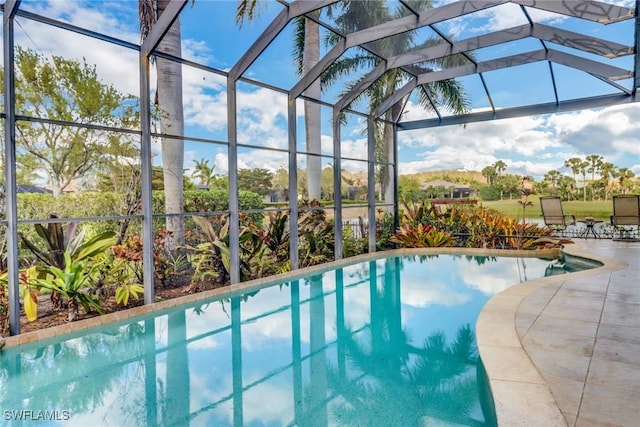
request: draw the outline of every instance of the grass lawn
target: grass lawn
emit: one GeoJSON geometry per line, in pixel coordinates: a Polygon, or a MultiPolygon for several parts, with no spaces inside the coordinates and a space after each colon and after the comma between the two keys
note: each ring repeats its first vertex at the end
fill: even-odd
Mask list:
{"type": "MultiPolygon", "coordinates": [[[[563,201],[563,212],[568,215],[574,214],[577,220],[587,217],[592,217],[603,220],[608,222],[611,214],[613,213],[613,204],[612,200],[604,201],[563,201]]],[[[484,207],[495,209],[514,218],[522,218],[523,214],[523,210],[522,206],[516,198],[512,200],[492,201],[485,201],[481,202],[484,207]]],[[[532,195],[528,197],[532,204],[525,209],[525,217],[530,219],[541,218],[541,213],[539,200],[537,196],[532,195]]]]}
{"type": "MultiPolygon", "coordinates": [[[[608,223],[613,210],[613,202],[609,200],[607,201],[590,201],[586,202],[580,201],[563,202],[563,207],[564,213],[568,215],[573,214],[579,220],[590,216],[604,221],[608,223]]],[[[494,201],[481,201],[482,206],[497,210],[507,215],[517,219],[522,218],[523,212],[522,206],[518,203],[518,199],[494,201]]],[[[343,205],[343,220],[356,219],[359,217],[367,218],[368,212],[366,207],[351,207],[343,205]]],[[[542,219],[538,196],[533,195],[528,198],[533,204],[525,209],[525,217],[531,219],[542,219]]],[[[328,208],[327,213],[328,220],[333,218],[333,210],[328,208]]]]}

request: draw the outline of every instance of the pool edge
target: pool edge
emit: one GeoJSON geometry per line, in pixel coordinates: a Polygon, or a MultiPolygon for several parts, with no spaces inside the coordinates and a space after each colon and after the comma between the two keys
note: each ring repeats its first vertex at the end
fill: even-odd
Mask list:
{"type": "Polygon", "coordinates": [[[463,256],[550,257],[562,253],[599,262],[603,265],[594,269],[543,278],[517,284],[492,297],[483,308],[476,323],[476,337],[478,349],[485,368],[495,406],[499,426],[530,425],[533,413],[537,419],[545,419],[545,425],[567,425],[564,417],[554,399],[548,386],[522,346],[516,328],[515,315],[522,300],[535,291],[553,283],[562,283],[569,277],[576,278],[618,270],[627,266],[624,262],[583,251],[578,244],[568,244],[563,249],[513,250],[467,248],[442,248],[398,249],[365,254],[277,275],[167,300],[54,327],[30,332],[15,336],[5,337],[7,348],[30,344],[60,336],[78,333],[86,329],[106,324],[125,321],[130,318],[162,311],[177,305],[209,299],[215,297],[253,291],[273,283],[297,279],[315,273],[319,273],[355,263],[393,256],[414,255],[439,255],[450,254],[463,256]]]}
{"type": "Polygon", "coordinates": [[[466,248],[444,247],[446,248],[408,248],[396,249],[364,254],[263,278],[253,280],[174,298],[146,305],[131,308],[74,322],[12,336],[3,337],[5,341],[4,348],[30,344],[59,336],[77,333],[90,328],[126,320],[134,317],[162,311],[177,305],[209,299],[229,294],[250,292],[276,282],[293,280],[315,273],[319,273],[355,263],[393,256],[412,255],[432,255],[445,254],[477,256],[501,256],[510,257],[527,256],[531,257],[548,256],[556,256],[560,253],[560,249],[513,250],[466,248]]]}
{"type": "Polygon", "coordinates": [[[525,298],[540,289],[552,284],[560,284],[568,280],[616,271],[628,267],[626,262],[584,251],[579,244],[564,245],[562,252],[574,256],[600,262],[602,266],[587,270],[527,281],[509,288],[496,295],[485,304],[476,323],[476,337],[478,350],[486,371],[495,405],[496,415],[499,426],[515,426],[550,425],[559,426],[568,424],[551,392],[550,386],[546,382],[522,345],[516,326],[516,316],[519,306],[525,298]]]}

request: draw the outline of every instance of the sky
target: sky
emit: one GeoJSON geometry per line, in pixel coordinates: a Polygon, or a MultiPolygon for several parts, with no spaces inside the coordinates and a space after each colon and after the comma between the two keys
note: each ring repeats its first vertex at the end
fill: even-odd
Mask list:
{"type": "MultiPolygon", "coordinates": [[[[507,164],[507,173],[532,176],[538,180],[551,169],[572,175],[563,164],[568,158],[599,154],[607,161],[640,175],[640,109],[637,104],[599,109],[417,130],[399,132],[399,174],[448,169],[479,171],[499,160],[507,164]]],[[[181,15],[184,57],[228,72],[282,8],[278,3],[270,2],[261,8],[259,18],[240,27],[234,22],[236,0],[198,0],[188,5],[181,15]]],[[[15,36],[17,44],[48,55],[53,54],[94,63],[101,79],[127,94],[139,93],[138,53],[133,50],[81,36],[18,17],[15,36]]],[[[23,1],[21,8],[133,43],[139,42],[136,1],[126,0],[116,1],[53,0],[49,1],[23,1]]],[[[238,139],[240,143],[272,148],[287,149],[287,99],[284,94],[248,83],[238,85],[238,139]]],[[[223,141],[227,140],[226,86],[224,76],[185,66],[183,72],[186,136],[223,141]]],[[[540,63],[525,69],[517,68],[484,74],[492,99],[498,107],[510,107],[554,100],[548,64],[540,63]]],[[[292,27],[288,26],[247,71],[245,77],[286,89],[292,88],[298,78],[292,65],[292,27]]],[[[525,23],[521,9],[513,4],[475,14],[471,20],[460,20],[438,28],[456,40],[525,23]]],[[[366,140],[361,116],[348,115],[348,123],[342,130],[343,167],[353,172],[366,170],[366,140]]],[[[590,76],[557,66],[554,70],[560,100],[569,99],[577,93],[595,95],[610,92],[611,87],[590,76]]],[[[218,173],[227,173],[227,150],[224,145],[186,142],[185,167],[191,172],[195,160],[208,159],[218,173]]],[[[239,167],[276,169],[288,165],[286,152],[243,147],[238,154],[239,167]]],[[[629,34],[633,34],[632,20],[628,23],[580,28],[594,36],[629,44],[629,34]]],[[[489,102],[477,78],[462,78],[461,82],[469,96],[472,111],[485,111],[489,102]]],[[[541,48],[527,40],[491,50],[477,51],[477,60],[483,60],[541,48]]],[[[332,128],[329,108],[323,108],[322,130],[323,154],[332,154],[332,128]]],[[[415,98],[410,98],[403,119],[410,120],[434,117],[419,106],[415,98]]],[[[531,18],[537,22],[563,25],[555,15],[534,11],[531,18]]],[[[303,106],[298,103],[298,147],[304,148],[303,106]]],[[[344,82],[340,82],[323,93],[323,100],[335,102],[344,82]]],[[[632,70],[631,58],[623,58],[611,64],[632,70]]],[[[303,166],[306,156],[300,156],[299,166],[303,166]]],[[[576,22],[566,22],[566,29],[570,29],[576,22]]],[[[324,158],[323,165],[328,166],[332,159],[324,158]]],[[[633,1],[619,1],[628,6],[633,1]]]]}

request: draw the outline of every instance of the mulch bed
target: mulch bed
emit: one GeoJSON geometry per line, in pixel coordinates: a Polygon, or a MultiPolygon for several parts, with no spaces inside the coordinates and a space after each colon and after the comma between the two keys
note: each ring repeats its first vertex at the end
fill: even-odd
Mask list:
{"type": "MultiPolygon", "coordinates": [[[[34,322],[29,322],[23,314],[20,320],[20,332],[24,333],[52,327],[68,323],[68,311],[66,307],[61,309],[54,309],[49,297],[49,295],[44,295],[39,298],[38,305],[38,317],[34,322]]],[[[184,280],[169,286],[157,286],[155,295],[157,301],[165,300],[179,297],[188,294],[213,288],[218,286],[210,284],[196,288],[191,288],[189,280],[184,280]]],[[[143,305],[144,301],[141,294],[138,300],[130,299],[127,306],[118,305],[115,301],[115,297],[111,296],[105,300],[101,300],[101,304],[106,313],[110,313],[143,305]]],[[[89,313],[85,313],[83,308],[80,306],[78,320],[99,316],[97,312],[89,313]]],[[[6,336],[7,334],[0,334],[6,336]]]]}

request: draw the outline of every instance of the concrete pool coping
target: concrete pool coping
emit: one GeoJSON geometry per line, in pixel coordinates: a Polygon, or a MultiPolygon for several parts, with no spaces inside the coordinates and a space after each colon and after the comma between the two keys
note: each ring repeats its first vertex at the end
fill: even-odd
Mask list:
{"type": "MultiPolygon", "coordinates": [[[[596,331],[601,322],[602,305],[588,314],[596,318],[584,319],[567,314],[542,315],[564,284],[574,284],[573,292],[584,292],[578,297],[587,298],[589,278],[596,276],[603,277],[605,295],[610,273],[630,267],[627,262],[584,251],[579,243],[564,246],[563,253],[601,262],[602,266],[588,270],[527,281],[509,288],[496,295],[483,307],[476,324],[476,336],[479,352],[487,373],[495,404],[498,426],[509,426],[630,425],[625,423],[610,423],[606,413],[601,420],[578,420],[578,412],[583,403],[585,386],[587,381],[587,367],[582,375],[574,373],[574,378],[564,378],[569,370],[578,371],[565,366],[578,358],[588,365],[596,344],[596,331]],[[565,329],[555,336],[549,327],[538,336],[538,343],[534,343],[526,336],[535,321],[550,323],[565,329]],[[581,348],[571,354],[565,352],[566,347],[571,345],[577,329],[586,324],[594,326],[591,338],[579,331],[581,348]],[[564,368],[565,374],[554,374],[564,368]],[[569,398],[562,395],[569,391],[569,398]]],[[[574,299],[576,313],[579,311],[580,302],[574,299]]],[[[571,312],[570,306],[563,309],[571,312]]]]}
{"type": "MultiPolygon", "coordinates": [[[[476,325],[476,336],[479,352],[486,370],[495,404],[497,418],[499,426],[536,425],[535,420],[540,420],[539,425],[568,425],[566,411],[559,407],[549,384],[523,346],[521,336],[522,326],[518,330],[517,315],[523,301],[541,289],[552,287],[571,279],[578,279],[625,268],[627,263],[584,251],[577,244],[567,244],[562,251],[568,255],[602,262],[602,266],[589,270],[528,281],[513,286],[496,295],[484,306],[476,325]]],[[[361,255],[283,274],[255,280],[125,310],[50,328],[5,338],[7,347],[29,344],[63,335],[76,335],[89,328],[116,322],[120,323],[137,316],[158,313],[179,305],[193,303],[207,299],[250,292],[271,284],[292,280],[359,262],[368,261],[390,256],[447,254],[467,256],[542,257],[558,256],[560,249],[530,250],[494,250],[471,248],[428,248],[424,249],[401,249],[361,255]]]]}

